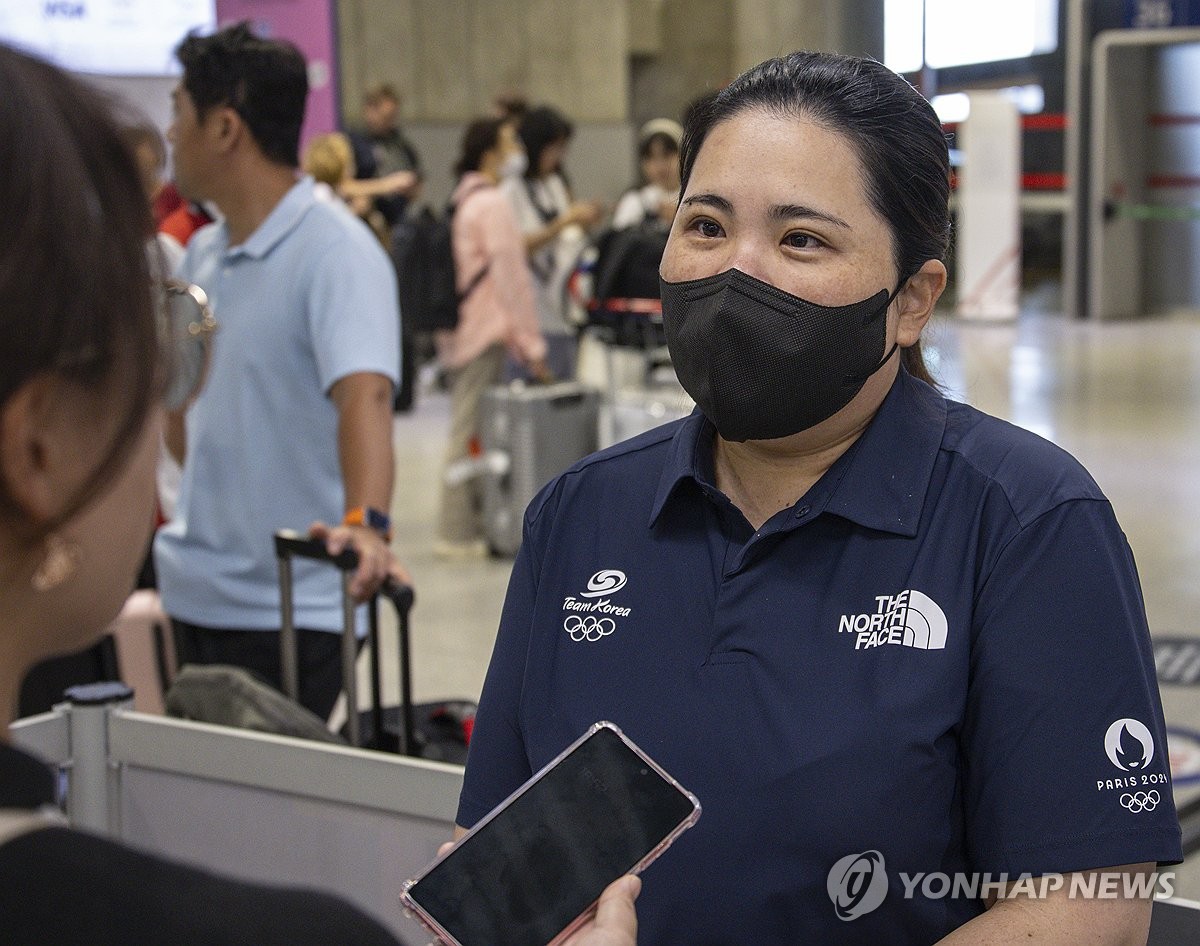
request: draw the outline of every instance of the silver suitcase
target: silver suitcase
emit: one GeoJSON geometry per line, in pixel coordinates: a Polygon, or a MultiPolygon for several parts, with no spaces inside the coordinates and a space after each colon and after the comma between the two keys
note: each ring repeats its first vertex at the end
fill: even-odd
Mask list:
{"type": "Polygon", "coordinates": [[[480,435],[486,469],[483,485],[483,514],[486,539],[493,553],[514,556],[521,542],[523,511],[543,485],[572,464],[597,449],[599,391],[574,381],[546,385],[514,384],[494,387],[485,392],[481,407],[480,435]]]}
{"type": "Polygon", "coordinates": [[[621,390],[612,395],[602,407],[600,426],[600,444],[602,448],[618,443],[690,414],[695,406],[694,402],[681,387],[663,386],[621,390]]]}

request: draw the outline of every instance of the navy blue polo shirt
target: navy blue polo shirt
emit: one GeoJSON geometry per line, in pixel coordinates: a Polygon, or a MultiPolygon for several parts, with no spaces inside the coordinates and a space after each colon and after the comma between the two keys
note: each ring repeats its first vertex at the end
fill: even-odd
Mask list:
{"type": "Polygon", "coordinates": [[[642,944],[932,943],[983,911],[974,883],[1182,857],[1171,792],[1166,741],[1144,609],[1132,554],[1104,495],[1082,467],[1061,449],[1021,429],[956,403],[902,371],[866,432],[800,500],[755,531],[713,484],[713,428],[700,413],[585,459],[547,486],[529,507],[472,741],[457,821],[469,827],[597,720],[612,719],[701,800],[703,816],[647,873],[638,907],[642,944]]]}

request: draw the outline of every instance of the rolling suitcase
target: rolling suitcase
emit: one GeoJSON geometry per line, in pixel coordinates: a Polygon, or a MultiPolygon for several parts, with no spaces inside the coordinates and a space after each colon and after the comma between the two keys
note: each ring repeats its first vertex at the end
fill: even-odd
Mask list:
{"type": "Polygon", "coordinates": [[[441,761],[464,764],[476,706],[473,701],[459,699],[417,704],[412,703],[409,614],[415,596],[411,587],[388,582],[368,604],[369,625],[367,645],[370,650],[371,674],[371,708],[357,713],[357,648],[355,605],[348,592],[350,577],[359,560],[353,549],[331,557],[323,542],[285,529],[274,534],[280,578],[281,608],[281,677],[286,695],[295,700],[299,691],[298,660],[293,607],[292,558],[299,557],[332,563],[342,574],[343,600],[342,665],[344,690],[348,709],[345,736],[352,745],[441,761]],[[379,636],[378,597],[387,597],[396,609],[398,622],[398,667],[400,702],[395,706],[383,706],[379,636]]]}
{"type": "Polygon", "coordinates": [[[513,557],[520,546],[524,508],[550,479],[597,448],[599,391],[576,381],[534,386],[516,382],[510,385],[494,387],[485,392],[481,407],[480,437],[487,470],[483,485],[483,512],[485,536],[492,552],[513,557]]]}
{"type": "Polygon", "coordinates": [[[680,386],[663,386],[621,390],[607,400],[602,410],[601,437],[601,447],[607,447],[669,422],[690,415],[696,404],[680,386]]]}

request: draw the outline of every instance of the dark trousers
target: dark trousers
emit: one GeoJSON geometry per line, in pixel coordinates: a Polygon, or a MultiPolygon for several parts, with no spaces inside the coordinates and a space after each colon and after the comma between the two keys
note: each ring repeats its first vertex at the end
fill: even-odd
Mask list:
{"type": "MultiPolygon", "coordinates": [[[[223,629],[207,628],[172,618],[178,661],[181,666],[187,663],[232,665],[246,668],[282,693],[279,631],[223,629]]],[[[341,634],[297,628],[299,702],[322,719],[327,719],[342,688],[341,634]]]]}

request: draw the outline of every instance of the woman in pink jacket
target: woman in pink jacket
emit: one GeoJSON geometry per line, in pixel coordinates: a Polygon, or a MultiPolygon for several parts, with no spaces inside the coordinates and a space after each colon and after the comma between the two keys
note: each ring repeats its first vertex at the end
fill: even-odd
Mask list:
{"type": "Polygon", "coordinates": [[[475,120],[466,130],[456,171],[461,177],[451,200],[455,207],[452,229],[452,238],[459,293],[464,294],[456,329],[440,340],[440,356],[451,377],[452,420],[443,473],[436,556],[446,559],[486,556],[475,478],[455,475],[469,455],[471,441],[478,434],[480,400],[485,389],[499,381],[507,354],[522,364],[536,380],[550,380],[545,362],[546,344],[538,326],[533,287],[526,260],[524,241],[511,205],[497,186],[505,174],[520,173],[526,156],[512,124],[501,118],[475,120]]]}

